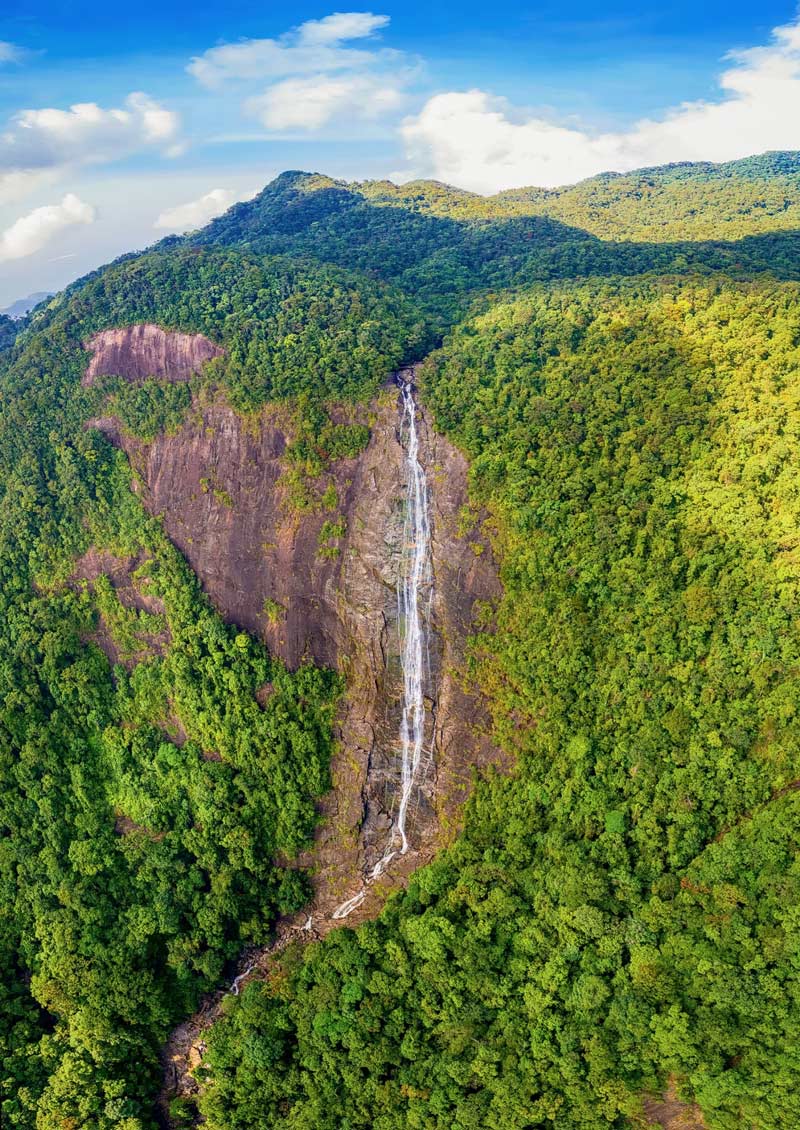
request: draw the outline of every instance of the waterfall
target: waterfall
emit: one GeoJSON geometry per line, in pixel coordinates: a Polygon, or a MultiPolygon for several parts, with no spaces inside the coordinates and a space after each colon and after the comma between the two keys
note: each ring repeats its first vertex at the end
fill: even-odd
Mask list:
{"type": "MultiPolygon", "coordinates": [[[[424,692],[429,677],[428,626],[433,588],[430,515],[427,477],[420,458],[417,408],[407,370],[396,377],[401,401],[400,441],[404,454],[405,513],[397,588],[398,627],[403,685],[402,708],[399,729],[399,791],[395,814],[385,850],[356,893],[338,906],[330,915],[333,920],[344,920],[365,901],[370,883],[384,873],[392,860],[409,852],[407,818],[416,788],[430,760],[431,750],[426,747],[426,714],[424,692]]],[[[257,968],[257,959],[252,959],[235,978],[227,992],[237,996],[241,985],[257,968]]],[[[300,932],[312,929],[313,920],[310,916],[300,932]]]]}
{"type": "Polygon", "coordinates": [[[338,906],[333,912],[331,918],[338,920],[348,917],[350,913],[363,903],[366,896],[366,887],[362,887],[356,894],[338,906]]]}
{"type": "Polygon", "coordinates": [[[422,609],[426,592],[429,605],[431,591],[430,532],[429,504],[427,478],[419,459],[419,442],[416,407],[411,382],[403,382],[401,436],[405,436],[406,464],[406,512],[401,573],[398,588],[398,618],[401,634],[403,685],[403,706],[400,730],[401,746],[401,791],[393,838],[399,841],[399,854],[405,854],[409,847],[406,831],[408,809],[424,758],[425,724],[424,684],[428,669],[427,628],[428,607],[422,609]]]}
{"type": "MultiPolygon", "coordinates": [[[[367,883],[379,877],[397,855],[405,855],[409,849],[407,817],[416,786],[430,756],[425,747],[425,729],[426,717],[424,690],[429,667],[428,654],[427,623],[432,592],[431,535],[427,478],[419,457],[419,437],[413,384],[401,373],[396,379],[401,391],[402,411],[400,437],[405,453],[405,516],[402,553],[397,590],[403,694],[400,728],[400,789],[397,809],[386,849],[367,877],[367,883]]],[[[366,898],[366,888],[360,890],[332,913],[335,919],[346,918],[366,898]]]]}

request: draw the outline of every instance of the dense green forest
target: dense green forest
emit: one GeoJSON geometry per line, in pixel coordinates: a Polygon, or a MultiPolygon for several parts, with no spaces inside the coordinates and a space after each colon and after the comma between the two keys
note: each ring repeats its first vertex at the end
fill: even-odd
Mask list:
{"type": "Polygon", "coordinates": [[[508,190],[488,198],[429,182],[414,182],[399,187],[385,182],[369,182],[357,188],[371,201],[400,204],[428,214],[453,216],[463,220],[543,215],[584,230],[603,239],[669,241],[736,239],[766,232],[797,230],[800,213],[800,162],[796,153],[773,153],[719,165],[700,163],[672,165],[625,174],[604,174],[565,188],[508,190]]]}
{"type": "Polygon", "coordinates": [[[0,350],[8,348],[12,345],[16,337],[18,328],[16,322],[8,316],[0,314],[0,350]]]}
{"type": "Polygon", "coordinates": [[[335,674],[305,666],[290,674],[254,639],[221,621],[186,563],[134,492],[127,458],[86,422],[109,408],[143,439],[180,423],[196,395],[222,397],[244,414],[278,398],[298,407],[295,456],[353,454],[367,436],[336,430],[325,414],[329,401],[369,400],[396,367],[425,357],[418,392],[441,430],[469,456],[472,504],[490,516],[505,594],[476,627],[469,660],[490,704],[497,740],[517,767],[477,783],[460,836],[370,923],[285,955],[272,978],[231,999],[209,1037],[208,1080],[199,1104],[210,1130],[568,1129],[636,1126],[643,1094],[662,1092],[669,1078],[702,1107],[709,1130],[779,1130],[800,1124],[798,950],[800,505],[800,160],[792,153],[721,166],[680,166],[486,198],[429,183],[348,185],[310,174],[286,174],[202,231],[100,269],[18,324],[0,323],[0,944],[3,966],[0,1083],[3,1123],[21,1130],[152,1130],[163,1039],[248,944],[267,941],[276,916],[304,905],[308,880],[292,863],[314,830],[314,801],[328,788],[332,717],[344,688],[335,674]],[[188,385],[80,384],[92,332],[143,321],[208,336],[226,350],[188,385]]]}
{"type": "Polygon", "coordinates": [[[422,391],[440,423],[472,456],[473,495],[498,518],[505,596],[473,652],[480,680],[492,698],[498,736],[519,762],[514,779],[488,782],[476,795],[462,840],[413,882],[376,923],[316,946],[276,989],[253,988],[212,1036],[213,1085],[203,1106],[212,1127],[508,1128],[625,1126],[643,1092],[659,1090],[668,1072],[686,1080],[714,1128],[781,1127],[797,1124],[797,935],[798,689],[800,585],[796,374],[800,360],[800,289],[796,285],[703,283],[668,280],[539,288],[461,325],[426,366],[422,391]]]}
{"type": "Polygon", "coordinates": [[[289,253],[362,271],[397,284],[445,326],[466,313],[477,292],[555,279],[658,273],[723,273],[742,278],[761,272],[784,278],[797,278],[800,247],[800,165],[796,154],[783,154],[720,166],[676,166],[626,177],[602,176],[563,191],[522,191],[485,198],[427,181],[396,187],[383,182],[348,184],[316,175],[286,172],[252,201],[235,206],[199,234],[187,237],[189,244],[233,244],[266,254],[289,253]]]}
{"type": "Polygon", "coordinates": [[[299,268],[283,261],[256,262],[233,251],[177,251],[129,259],[79,286],[38,316],[3,356],[0,374],[0,558],[3,632],[0,638],[0,797],[3,966],[7,973],[0,1047],[4,1125],[42,1128],[151,1126],[160,1047],[170,1026],[187,1014],[245,944],[267,940],[274,916],[303,906],[309,892],[302,872],[272,862],[292,858],[307,844],[314,825],[314,799],[327,789],[332,713],[340,688],[333,674],[306,667],[289,676],[257,642],[225,625],[208,605],[193,575],[132,491],[128,461],[86,422],[111,393],[112,407],[139,434],[179,418],[187,406],[186,388],[153,381],[125,390],[117,380],[87,390],[78,383],[88,357],[81,343],[102,326],[146,320],[212,334],[228,351],[206,376],[237,404],[258,405],[274,397],[305,394],[314,402],[373,393],[386,372],[426,345],[424,324],[404,300],[334,270],[299,268]],[[81,564],[88,549],[129,572],[124,601],[106,575],[86,577],[81,564]],[[97,643],[98,626],[111,638],[118,662],[113,669],[97,643]],[[266,686],[271,692],[263,708],[255,693],[266,686]]]}

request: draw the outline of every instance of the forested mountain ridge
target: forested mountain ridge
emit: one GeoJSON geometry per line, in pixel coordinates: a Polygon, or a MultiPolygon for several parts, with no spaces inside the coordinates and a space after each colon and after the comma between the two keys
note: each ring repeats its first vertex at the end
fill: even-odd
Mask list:
{"type": "Polygon", "coordinates": [[[434,182],[414,182],[401,186],[372,181],[354,187],[370,200],[401,203],[416,210],[466,219],[491,219],[541,215],[581,228],[603,239],[668,241],[708,239],[734,239],[775,230],[791,230],[797,227],[800,181],[800,165],[796,153],[773,153],[723,164],[687,163],[642,170],[629,174],[605,174],[559,189],[513,189],[488,197],[457,191],[434,182]]]}
{"type": "MultiPolygon", "coordinates": [[[[301,908],[310,888],[292,861],[313,835],[316,802],[329,786],[333,715],[348,683],[307,663],[290,672],[259,641],[221,618],[144,497],[113,428],[138,443],[201,424],[209,404],[240,414],[243,433],[277,403],[287,418],[283,484],[296,514],[323,507],[326,554],[338,553],[339,507],[326,468],[364,450],[372,399],[399,366],[426,358],[417,372],[420,402],[471,462],[469,522],[491,533],[505,591],[475,622],[469,672],[482,688],[510,774],[486,774],[475,788],[461,835],[375,920],[294,952],[230,1002],[209,1037],[199,1108],[213,1130],[376,1128],[588,1128],[641,1126],[645,1099],[672,1085],[700,1106],[708,1130],[778,1130],[799,1123],[797,926],[800,751],[798,725],[800,256],[798,155],[775,154],[725,166],[677,166],[486,199],[431,183],[351,185],[291,172],[201,231],[115,263],[74,284],[0,340],[0,600],[0,878],[3,952],[2,1115],[11,1127],[153,1128],[159,1046],[246,944],[265,942],[277,915],[301,908]],[[189,380],[83,380],[93,333],[136,324],[207,336],[220,354],[189,380]]],[[[233,502],[212,472],[204,485],[223,515],[233,502]]],[[[174,1126],[192,1124],[195,1101],[171,1112],[174,1126]]]]}
{"type": "Polygon", "coordinates": [[[236,205],[201,232],[184,238],[191,245],[221,244],[245,247],[257,253],[290,254],[361,271],[396,284],[446,325],[466,312],[470,298],[481,292],[553,279],[657,273],[716,272],[743,278],[759,272],[790,278],[797,276],[800,185],[796,154],[775,155],[727,166],[678,166],[620,177],[606,175],[564,190],[511,192],[485,198],[430,181],[397,187],[381,181],[349,184],[314,174],[294,172],[282,174],[251,201],[236,205]]]}
{"type": "Polygon", "coordinates": [[[496,220],[527,216],[549,216],[607,239],[731,239],[766,231],[796,229],[800,204],[800,162],[796,153],[773,153],[723,164],[687,163],[642,170],[629,174],[603,174],[561,189],[513,189],[486,197],[433,181],[413,181],[399,186],[387,181],[343,182],[316,174],[285,172],[253,200],[233,207],[220,221],[213,221],[205,231],[205,239],[228,239],[239,225],[246,231],[251,222],[271,218],[273,232],[298,232],[325,214],[342,212],[359,205],[359,198],[371,205],[402,208],[416,214],[466,221],[496,220]],[[319,192],[325,193],[325,204],[313,197],[319,192]]]}

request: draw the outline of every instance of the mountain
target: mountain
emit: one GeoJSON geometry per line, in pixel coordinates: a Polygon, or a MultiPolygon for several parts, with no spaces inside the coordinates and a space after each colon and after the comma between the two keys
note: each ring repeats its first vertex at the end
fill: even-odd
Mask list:
{"type": "Polygon", "coordinates": [[[17,300],[10,305],[0,310],[0,314],[13,319],[19,319],[23,317],[30,311],[39,304],[52,296],[52,292],[35,292],[25,297],[17,300]]]}
{"type": "Polygon", "coordinates": [[[780,153],[723,165],[680,165],[485,198],[434,182],[346,184],[317,174],[287,172],[196,234],[170,238],[75,282],[0,342],[0,895],[2,1115],[9,1127],[42,1130],[209,1126],[209,1130],[643,1127],[776,1130],[797,1124],[800,797],[798,475],[800,419],[800,154],[780,153]]]}

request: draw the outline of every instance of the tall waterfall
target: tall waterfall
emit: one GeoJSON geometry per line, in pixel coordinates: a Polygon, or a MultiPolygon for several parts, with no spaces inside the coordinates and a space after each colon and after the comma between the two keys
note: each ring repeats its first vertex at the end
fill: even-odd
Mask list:
{"type": "Polygon", "coordinates": [[[424,757],[425,725],[424,681],[428,671],[427,622],[429,608],[423,608],[423,601],[430,602],[431,582],[429,498],[426,474],[420,462],[416,406],[411,382],[402,382],[403,415],[400,435],[405,437],[406,463],[406,516],[403,543],[403,559],[398,589],[399,621],[401,633],[404,694],[400,732],[402,752],[400,797],[395,827],[400,853],[405,854],[408,849],[406,826],[409,805],[424,757]]]}
{"type": "MultiPolygon", "coordinates": [[[[408,370],[397,375],[402,410],[399,433],[403,454],[405,512],[397,587],[398,626],[403,687],[402,708],[399,729],[399,790],[392,824],[383,854],[365,878],[359,890],[335,909],[330,916],[335,920],[345,919],[364,902],[371,883],[384,873],[392,860],[407,853],[410,847],[407,830],[408,815],[418,786],[431,758],[430,725],[426,734],[425,688],[430,678],[428,629],[433,588],[429,494],[426,473],[421,463],[417,410],[412,381],[407,379],[408,370]]],[[[238,995],[241,986],[259,965],[255,957],[245,965],[231,983],[228,993],[238,995]]],[[[299,932],[311,931],[314,919],[310,916],[299,932]]]]}
{"type": "MultiPolygon", "coordinates": [[[[405,855],[409,849],[407,819],[415,788],[430,756],[430,750],[426,750],[426,715],[424,693],[429,666],[427,630],[432,592],[431,535],[427,478],[419,457],[419,436],[413,386],[401,373],[396,379],[401,391],[402,411],[400,437],[405,453],[405,518],[401,559],[397,590],[403,694],[400,728],[400,790],[396,813],[385,851],[368,875],[367,882],[377,879],[397,855],[405,855]]],[[[333,918],[345,918],[365,900],[366,886],[333,912],[333,918]]]]}

